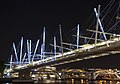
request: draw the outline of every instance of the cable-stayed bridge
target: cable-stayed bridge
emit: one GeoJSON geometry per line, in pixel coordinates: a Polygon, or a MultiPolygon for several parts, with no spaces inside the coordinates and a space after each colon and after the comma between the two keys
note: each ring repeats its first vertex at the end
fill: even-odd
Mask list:
{"type": "Polygon", "coordinates": [[[63,64],[70,63],[83,60],[85,59],[89,59],[93,58],[100,57],[113,54],[120,53],[119,48],[120,50],[120,36],[119,38],[118,36],[110,40],[105,41],[95,44],[97,45],[93,44],[90,44],[86,46],[84,44],[82,48],[82,45],[81,48],[80,48],[66,52],[62,54],[54,55],[56,56],[47,57],[43,59],[36,61],[31,62],[27,64],[18,64],[16,67],[12,68],[12,65],[10,69],[7,69],[7,72],[11,72],[18,71],[18,70],[30,68],[30,69],[39,67],[48,66],[54,66],[63,64]]]}
{"type": "MultiPolygon", "coordinates": [[[[55,67],[55,66],[64,64],[71,63],[78,61],[100,57],[104,56],[108,56],[112,54],[115,54],[120,53],[120,35],[118,34],[114,34],[105,32],[100,18],[99,16],[100,14],[100,6],[98,6],[98,10],[97,11],[95,7],[94,10],[97,19],[96,24],[96,30],[90,30],[88,29],[86,30],[95,34],[95,36],[94,38],[83,36],[80,35],[79,26],[78,24],[77,29],[76,35],[72,35],[76,38],[76,44],[69,43],[63,42],[62,38],[61,25],[59,25],[60,33],[60,45],[58,46],[56,42],[56,37],[54,37],[54,43],[49,45],[54,46],[54,52],[45,52],[45,39],[46,35],[45,28],[44,26],[43,33],[43,41],[41,45],[40,44],[41,49],[39,50],[41,50],[39,54],[37,54],[37,52],[40,41],[39,38],[37,41],[34,50],[32,50],[32,42],[31,40],[27,40],[26,43],[26,50],[24,53],[23,42],[23,36],[21,39],[19,52],[17,51],[15,43],[13,43],[13,45],[14,55],[11,55],[10,61],[9,64],[9,68],[6,68],[4,71],[5,74],[9,73],[20,72],[18,71],[29,70],[36,69],[36,68],[48,66],[55,67]],[[79,43],[80,38],[88,39],[93,40],[94,40],[93,43],[88,44],[88,43],[81,45],[79,43]],[[62,46],[64,45],[72,46],[76,47],[76,49],[72,49],[62,46]],[[99,39],[98,36],[99,34],[103,36],[104,39],[99,39]],[[60,48],[61,50],[61,52],[57,52],[57,48],[60,48]],[[68,50],[64,52],[64,49],[68,50]],[[98,29],[99,28],[101,29],[98,29]],[[16,59],[13,59],[14,58],[16,59]]],[[[117,16],[118,23],[117,24],[119,23],[119,16],[117,16]]]]}

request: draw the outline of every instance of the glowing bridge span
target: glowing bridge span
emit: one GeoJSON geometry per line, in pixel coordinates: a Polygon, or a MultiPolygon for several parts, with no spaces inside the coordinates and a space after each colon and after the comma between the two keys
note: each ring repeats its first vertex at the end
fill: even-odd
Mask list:
{"type": "Polygon", "coordinates": [[[69,63],[77,61],[81,61],[81,60],[94,58],[108,55],[113,54],[120,53],[119,48],[120,50],[120,36],[118,36],[114,38],[109,40],[97,43],[96,45],[94,44],[81,45],[81,48],[76,49],[68,52],[65,52],[65,53],[50,57],[48,57],[45,59],[40,60],[38,61],[34,61],[28,64],[20,65],[19,65],[14,68],[8,69],[7,68],[5,72],[8,73],[20,70],[22,69],[33,68],[40,66],[45,66],[47,65],[54,66],[62,64],[69,63]],[[54,58],[54,62],[53,60],[54,58]]]}

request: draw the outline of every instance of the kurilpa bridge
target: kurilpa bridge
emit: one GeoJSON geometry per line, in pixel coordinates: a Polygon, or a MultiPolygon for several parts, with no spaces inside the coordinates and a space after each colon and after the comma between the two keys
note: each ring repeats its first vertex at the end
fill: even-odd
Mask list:
{"type": "MultiPolygon", "coordinates": [[[[94,10],[97,19],[96,26],[96,30],[91,30],[87,29],[87,31],[94,33],[95,33],[95,37],[94,38],[82,36],[79,33],[79,24],[77,27],[77,34],[72,36],[76,37],[76,44],[69,43],[63,42],[62,37],[61,26],[59,26],[60,32],[60,46],[56,45],[56,37],[54,37],[54,43],[49,45],[54,46],[54,52],[45,52],[45,29],[44,27],[43,34],[43,41],[41,47],[41,51],[38,55],[37,52],[37,51],[40,41],[39,39],[38,39],[34,49],[32,52],[31,46],[32,48],[31,41],[32,40],[27,40],[26,46],[27,50],[26,48],[27,51],[23,53],[23,36],[21,39],[20,47],[20,51],[18,52],[16,48],[15,43],[13,43],[14,55],[11,55],[10,63],[9,65],[10,67],[5,69],[4,72],[4,74],[14,73],[17,72],[33,70],[33,69],[35,70],[40,67],[51,66],[51,67],[55,67],[55,66],[64,64],[71,63],[78,61],[100,57],[104,56],[108,56],[112,54],[115,54],[120,53],[120,35],[116,34],[115,34],[104,32],[104,29],[102,25],[101,20],[99,17],[100,13],[99,14],[100,9],[100,5],[98,8],[98,10],[97,11],[95,7],[94,10]],[[79,45],[79,39],[81,38],[94,40],[94,43],[88,44],[79,45]],[[77,48],[75,49],[71,49],[63,46],[63,45],[74,46],[77,48]],[[99,34],[103,35],[104,39],[98,39],[98,34],[99,34]],[[61,53],[57,52],[57,47],[61,48],[61,53]],[[69,50],[65,52],[64,53],[64,49],[69,50]],[[98,31],[98,28],[100,28],[101,31],[98,31]],[[15,58],[14,60],[12,59],[15,58]]],[[[119,22],[119,17],[117,17],[118,22],[117,25],[119,22]]]]}

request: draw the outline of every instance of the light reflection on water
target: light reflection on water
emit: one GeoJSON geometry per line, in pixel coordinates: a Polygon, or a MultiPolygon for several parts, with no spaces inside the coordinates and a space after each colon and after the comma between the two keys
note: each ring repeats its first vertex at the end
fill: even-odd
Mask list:
{"type": "MultiPolygon", "coordinates": [[[[39,81],[35,81],[35,83],[34,84],[120,84],[120,81],[108,81],[104,80],[94,81],[82,80],[84,79],[78,80],[73,79],[69,80],[49,80],[39,81]]],[[[15,83],[0,83],[1,84],[17,84],[15,83]]],[[[32,84],[34,83],[22,83],[25,84],[32,84]]],[[[19,84],[20,84],[20,83],[19,82],[19,84]]]]}
{"type": "Polygon", "coordinates": [[[120,81],[109,81],[103,80],[95,81],[91,81],[80,79],[82,80],[78,80],[70,79],[72,80],[67,80],[63,81],[63,80],[52,81],[48,80],[50,81],[43,81],[37,84],[42,84],[40,83],[45,84],[120,84],[120,81]]]}

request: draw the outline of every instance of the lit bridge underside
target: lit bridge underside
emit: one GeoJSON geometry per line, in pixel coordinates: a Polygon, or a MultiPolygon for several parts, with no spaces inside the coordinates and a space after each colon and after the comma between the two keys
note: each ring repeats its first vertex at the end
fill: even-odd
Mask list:
{"type": "Polygon", "coordinates": [[[115,54],[120,53],[120,37],[118,36],[114,38],[106,41],[100,42],[95,45],[96,44],[88,44],[81,46],[82,47],[68,52],[66,52],[62,54],[51,57],[48,57],[48,58],[37,61],[34,61],[29,64],[20,65],[16,67],[10,69],[6,69],[5,72],[6,73],[16,72],[22,70],[28,69],[32,69],[40,67],[49,66],[55,66],[63,64],[70,63],[83,60],[86,59],[90,59],[104,56],[108,56],[112,54],[115,54]]]}

